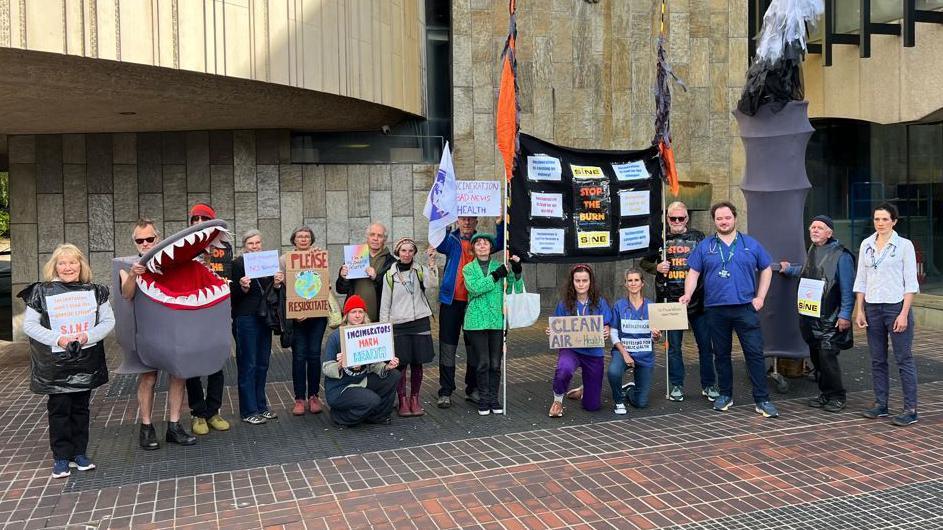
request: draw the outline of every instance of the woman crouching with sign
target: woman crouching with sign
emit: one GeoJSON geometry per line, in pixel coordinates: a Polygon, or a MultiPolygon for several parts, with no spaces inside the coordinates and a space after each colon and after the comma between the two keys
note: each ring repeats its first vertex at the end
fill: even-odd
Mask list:
{"type": "Polygon", "coordinates": [[[328,339],[325,352],[326,358],[333,359],[324,363],[322,369],[324,376],[325,393],[332,420],[340,426],[353,426],[362,423],[389,423],[394,406],[394,400],[401,375],[397,369],[400,360],[395,356],[387,362],[378,362],[352,367],[347,366],[341,348],[341,333],[344,326],[357,326],[369,323],[366,311],[366,303],[359,295],[352,295],[347,298],[343,310],[344,317],[342,327],[332,332],[328,339]]]}
{"type": "Polygon", "coordinates": [[[434,286],[437,282],[436,271],[415,263],[414,258],[418,250],[413,238],[401,238],[395,243],[393,253],[397,260],[384,275],[379,315],[381,322],[389,322],[393,325],[394,347],[400,363],[403,367],[397,390],[399,402],[398,413],[401,417],[421,416],[425,414],[419,395],[423,377],[423,364],[433,361],[434,355],[430,319],[432,311],[424,292],[430,280],[434,286]],[[407,365],[410,370],[410,392],[407,398],[405,373],[407,365]]]}
{"type": "Polygon", "coordinates": [[[35,393],[48,395],[47,406],[51,449],[54,457],[53,478],[68,477],[72,467],[85,471],[96,467],[86,455],[89,435],[89,406],[91,391],[107,382],[108,377],[103,340],[114,326],[114,316],[108,300],[109,292],[106,287],[91,283],[92,272],[86,259],[78,248],[70,244],[62,244],[57,247],[43,269],[43,281],[28,286],[16,295],[24,300],[26,307],[22,330],[30,337],[31,360],[31,390],[35,393]]]}
{"type": "Polygon", "coordinates": [[[644,283],[641,271],[633,268],[625,271],[624,277],[627,296],[617,301],[613,308],[613,346],[608,372],[608,377],[615,405],[614,413],[618,415],[626,414],[625,400],[635,408],[643,408],[647,407],[654,366],[654,358],[652,340],[660,338],[660,331],[650,329],[648,310],[649,300],[643,297],[641,293],[644,283]],[[623,387],[622,382],[626,368],[634,366],[634,380],[623,387]]]}
{"type": "MultiPolygon", "coordinates": [[[[553,381],[554,399],[549,411],[549,417],[562,417],[564,413],[563,399],[567,392],[567,388],[576,370],[582,368],[583,387],[574,389],[569,395],[575,399],[581,399],[584,410],[595,411],[600,409],[605,353],[604,343],[599,347],[560,348],[558,355],[558,361],[553,381]]],[[[602,340],[608,338],[612,317],[611,309],[606,300],[600,295],[592,268],[586,264],[578,264],[571,268],[569,281],[563,286],[563,298],[558,304],[554,313],[555,317],[591,316],[600,315],[603,323],[602,340]]],[[[548,326],[546,334],[551,335],[552,330],[548,326]]]]}

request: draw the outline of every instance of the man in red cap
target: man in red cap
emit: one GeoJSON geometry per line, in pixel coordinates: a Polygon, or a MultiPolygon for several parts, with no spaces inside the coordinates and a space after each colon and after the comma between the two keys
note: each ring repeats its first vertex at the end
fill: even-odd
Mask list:
{"type": "MultiPolygon", "coordinates": [[[[195,435],[207,435],[211,427],[218,431],[228,431],[231,425],[219,413],[224,387],[224,379],[223,370],[207,376],[205,395],[201,377],[194,377],[186,380],[188,403],[191,410],[192,431],[195,435]]],[[[224,241],[225,249],[212,249],[204,257],[204,263],[217,274],[228,280],[232,261],[232,247],[224,241]]],[[[216,219],[216,211],[207,203],[197,203],[190,209],[189,218],[190,226],[211,220],[216,219]]]]}

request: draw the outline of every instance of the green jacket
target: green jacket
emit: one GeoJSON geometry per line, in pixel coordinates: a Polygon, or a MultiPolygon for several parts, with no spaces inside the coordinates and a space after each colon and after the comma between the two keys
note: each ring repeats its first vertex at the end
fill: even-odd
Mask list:
{"type": "Polygon", "coordinates": [[[495,282],[493,276],[489,273],[500,267],[502,263],[494,259],[490,260],[488,267],[488,274],[484,273],[476,258],[463,267],[464,281],[469,294],[469,298],[464,321],[464,329],[473,331],[478,330],[502,330],[504,326],[502,286],[506,286],[505,291],[510,294],[513,288],[522,286],[523,282],[519,276],[515,278],[513,272],[509,272],[510,281],[495,282]]]}

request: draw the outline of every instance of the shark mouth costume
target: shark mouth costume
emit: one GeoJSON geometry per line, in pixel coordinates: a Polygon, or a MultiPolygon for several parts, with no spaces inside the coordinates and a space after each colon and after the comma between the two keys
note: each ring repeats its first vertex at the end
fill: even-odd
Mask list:
{"type": "Polygon", "coordinates": [[[126,355],[118,373],[140,373],[155,370],[163,370],[181,378],[209,375],[221,369],[231,352],[231,329],[230,290],[228,282],[214,273],[199,260],[209,248],[222,246],[230,237],[225,220],[211,220],[187,228],[161,241],[142,257],[116,258],[113,262],[113,279],[116,291],[120,292],[120,270],[128,271],[133,263],[140,263],[148,270],[136,278],[137,292],[132,300],[114,296],[117,338],[126,355]]]}

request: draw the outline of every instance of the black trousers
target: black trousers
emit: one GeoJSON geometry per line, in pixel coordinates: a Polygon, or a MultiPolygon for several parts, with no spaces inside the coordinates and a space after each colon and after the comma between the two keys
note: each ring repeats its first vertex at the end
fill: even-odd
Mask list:
{"type": "Polygon", "coordinates": [[[90,418],[89,405],[91,390],[79,392],[52,394],[48,396],[47,406],[49,427],[50,446],[55,459],[63,459],[70,460],[79,455],[85,455],[87,450],[89,435],[89,422],[90,418]]]}
{"type": "Polygon", "coordinates": [[[480,330],[472,331],[466,330],[465,333],[472,345],[472,349],[476,351],[477,367],[477,379],[480,394],[479,409],[498,403],[498,388],[500,383],[501,369],[501,364],[503,356],[503,330],[480,330]]]}
{"type": "Polygon", "coordinates": [[[345,389],[336,400],[329,402],[331,418],[334,422],[341,425],[352,426],[363,422],[374,423],[379,423],[389,418],[393,411],[397,386],[401,376],[400,372],[394,369],[389,371],[385,378],[372,373],[367,376],[367,386],[363,388],[356,387],[345,389]]]}
{"type": "MultiPolygon", "coordinates": [[[[440,304],[439,315],[439,374],[440,388],[438,392],[438,396],[451,396],[456,389],[455,376],[456,353],[459,337],[461,333],[468,302],[453,300],[452,305],[440,304]]],[[[465,382],[465,391],[468,395],[477,388],[476,368],[477,361],[467,333],[463,337],[467,352],[465,382]]]]}
{"type": "Polygon", "coordinates": [[[844,401],[846,398],[846,392],[843,386],[840,367],[838,359],[839,351],[834,349],[822,349],[820,343],[816,343],[809,342],[811,360],[816,371],[816,379],[821,393],[827,400],[837,400],[844,401]]]}
{"type": "Polygon", "coordinates": [[[202,381],[202,377],[194,377],[186,380],[186,384],[188,403],[191,410],[191,416],[208,419],[219,413],[222,402],[222,396],[224,388],[224,375],[222,370],[207,376],[206,392],[204,396],[202,381]]]}

